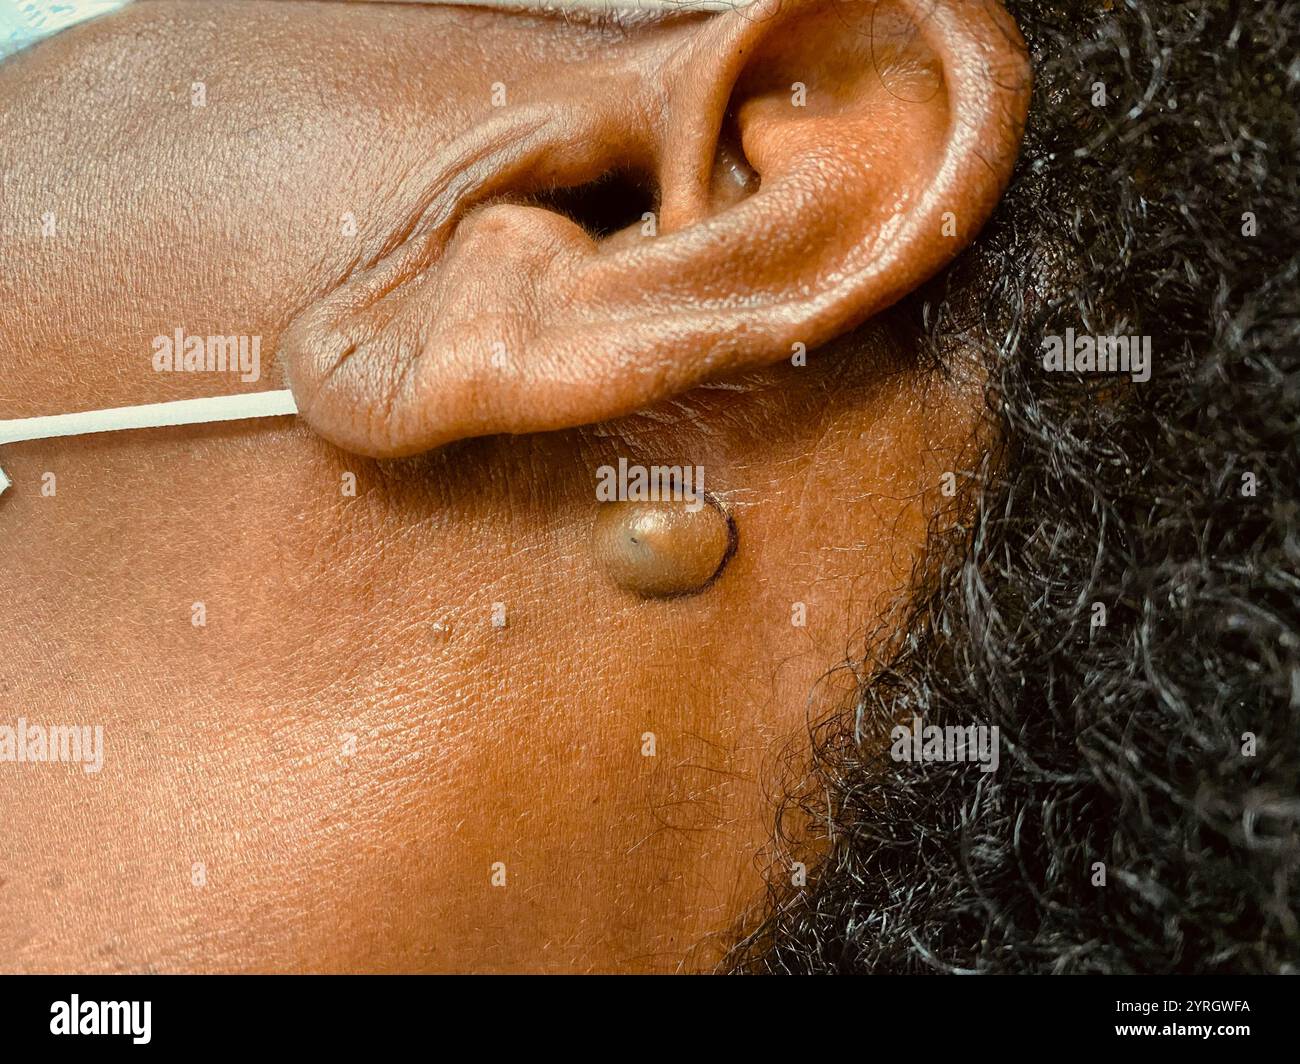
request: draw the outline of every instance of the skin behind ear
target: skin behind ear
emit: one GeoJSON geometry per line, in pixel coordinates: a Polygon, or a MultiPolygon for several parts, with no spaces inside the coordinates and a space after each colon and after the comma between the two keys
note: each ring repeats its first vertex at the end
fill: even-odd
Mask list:
{"type": "Polygon", "coordinates": [[[512,86],[509,70],[492,76],[504,88],[504,107],[488,98],[457,141],[429,161],[420,201],[412,204],[381,254],[304,312],[286,333],[281,354],[302,412],[317,431],[343,448],[385,458],[413,454],[465,437],[567,428],[630,413],[718,376],[787,359],[795,342],[810,349],[861,323],[934,274],[967,244],[990,214],[1013,170],[1029,96],[1029,72],[1021,38],[1004,10],[984,0],[926,0],[878,4],[857,0],[762,0],[746,10],[644,28],[611,46],[609,57],[512,86]],[[630,172],[658,189],[657,215],[600,239],[546,203],[547,194],[630,172]]]}

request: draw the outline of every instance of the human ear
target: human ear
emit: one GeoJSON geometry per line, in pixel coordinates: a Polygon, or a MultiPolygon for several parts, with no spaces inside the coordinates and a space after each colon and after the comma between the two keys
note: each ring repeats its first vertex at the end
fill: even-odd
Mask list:
{"type": "Polygon", "coordinates": [[[420,201],[412,205],[383,253],[305,310],[284,335],[282,357],[301,412],[319,433],[346,449],[382,458],[414,454],[464,437],[568,428],[630,413],[717,377],[787,359],[797,344],[811,350],[888,306],[937,272],[969,242],[992,211],[1013,170],[1027,107],[1030,78],[1022,40],[1005,11],[990,0],[762,0],[748,8],[633,34],[613,47],[608,61],[551,73],[505,107],[486,112],[430,162],[420,201]],[[655,191],[655,208],[610,231],[583,223],[582,199],[622,189],[628,178],[655,191]]]}

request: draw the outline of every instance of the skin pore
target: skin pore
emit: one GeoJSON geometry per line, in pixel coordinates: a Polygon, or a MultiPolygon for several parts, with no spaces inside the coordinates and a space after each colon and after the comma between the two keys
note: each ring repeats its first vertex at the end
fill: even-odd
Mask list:
{"type": "MultiPolygon", "coordinates": [[[[904,594],[942,505],[943,474],[971,463],[982,382],[958,364],[946,375],[919,368],[905,331],[891,312],[876,313],[943,265],[976,232],[1015,159],[1017,122],[1012,91],[1004,137],[978,145],[989,178],[941,154],[958,81],[922,41],[901,45],[870,74],[829,61],[813,128],[781,125],[791,68],[811,61],[749,27],[689,18],[624,27],[472,9],[241,1],[217,5],[151,0],[48,41],[0,66],[0,143],[6,144],[0,209],[0,416],[10,418],[294,385],[305,418],[21,443],[4,448],[14,488],[0,500],[0,716],[29,722],[103,724],[104,768],[0,763],[0,963],[7,971],[673,971],[709,968],[762,890],[761,858],[782,773],[799,764],[808,720],[849,696],[852,676],[826,675],[844,660],[863,660],[862,639],[904,594]],[[643,598],[616,586],[592,551],[597,468],[625,458],[645,465],[697,465],[734,519],[739,542],[723,573],[700,594],[643,598]],[[625,157],[650,173],[659,187],[665,265],[639,245],[640,214],[600,246],[584,229],[543,205],[536,175],[583,185],[625,157]],[[180,327],[189,335],[260,335],[265,378],[153,372],[151,339],[180,327]],[[522,165],[512,111],[493,108],[492,83],[518,101],[544,97],[549,112],[602,113],[522,165]],[[744,153],[766,189],[790,173],[825,177],[800,203],[825,203],[826,216],[767,214],[715,116],[738,113],[744,153]],[[477,362],[477,323],[501,319],[523,371],[515,391],[494,387],[477,362]],[[850,125],[866,179],[799,165],[810,143],[850,125]],[[928,201],[944,175],[957,174],[944,202],[962,217],[958,239],[939,238],[937,204],[928,201]],[[642,86],[679,84],[661,138],[642,86]],[[345,366],[321,363],[332,329],[364,338],[345,366]],[[851,255],[865,242],[892,267],[864,281],[851,255]],[[631,366],[618,344],[654,348],[661,365],[631,366]],[[566,336],[596,361],[557,363],[566,336]],[[934,229],[909,238],[905,224],[934,207],[934,229]],[[753,63],[714,87],[699,72],[753,63]],[[433,322],[461,329],[439,357],[433,322]],[[812,307],[763,317],[767,299],[812,307]],[[753,310],[750,332],[717,309],[753,310]],[[791,342],[804,337],[808,365],[791,365],[791,342]],[[193,107],[191,83],[206,85],[206,106],[193,107]],[[56,237],[42,236],[41,216],[57,216],[56,237]],[[57,494],[41,494],[43,474],[57,475],[57,494]]],[[[813,11],[805,36],[812,49],[844,27],[813,11]]]]}

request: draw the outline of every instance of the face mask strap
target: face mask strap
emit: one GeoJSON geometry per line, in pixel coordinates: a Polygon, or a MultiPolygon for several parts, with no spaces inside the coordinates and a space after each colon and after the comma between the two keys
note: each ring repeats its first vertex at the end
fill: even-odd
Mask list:
{"type": "MultiPolygon", "coordinates": [[[[292,393],[286,389],[281,390],[184,400],[21,419],[0,420],[0,444],[126,430],[213,423],[264,417],[292,415],[298,412],[292,393]]],[[[0,468],[0,495],[11,486],[11,481],[0,468]]]]}

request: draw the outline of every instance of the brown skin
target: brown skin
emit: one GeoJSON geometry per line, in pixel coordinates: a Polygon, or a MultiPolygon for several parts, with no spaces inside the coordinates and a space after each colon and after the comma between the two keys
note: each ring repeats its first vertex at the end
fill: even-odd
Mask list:
{"type": "Polygon", "coordinates": [[[988,216],[1014,161],[1028,88],[1018,36],[986,3],[950,4],[910,35],[900,8],[879,17],[873,54],[869,5],[808,3],[617,30],[484,10],[270,2],[202,5],[157,0],[68,32],[0,67],[0,132],[8,170],[0,216],[0,418],[293,385],[304,418],[13,444],[0,457],[16,486],[0,502],[0,720],[104,725],[105,769],[0,763],[0,968],[25,971],[668,971],[711,966],[761,889],[760,863],[786,753],[803,763],[805,716],[831,710],[852,686],[846,673],[825,680],[904,595],[947,471],[966,467],[979,422],[979,379],[923,374],[886,306],[942,267],[988,216]],[[697,595],[649,599],[615,587],[592,546],[596,468],[618,461],[698,466],[734,518],[740,543],[720,576],[697,595]],[[601,242],[531,198],[549,181],[577,185],[630,161],[661,190],[658,236],[642,237],[639,222],[601,242]],[[152,372],[150,340],[181,325],[190,334],[260,333],[267,380],[152,372]],[[190,82],[206,82],[207,108],[190,107],[190,82]],[[808,107],[790,107],[793,81],[808,85],[808,107]],[[40,237],[41,214],[58,214],[58,236],[40,237]],[[506,84],[508,106],[492,107],[491,83],[506,84]],[[57,473],[57,496],[41,496],[44,472],[57,473]],[[791,366],[791,344],[821,349],[791,366]]]}

